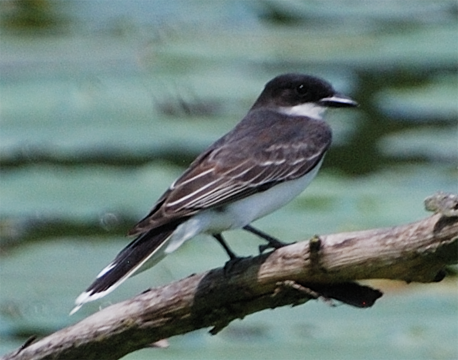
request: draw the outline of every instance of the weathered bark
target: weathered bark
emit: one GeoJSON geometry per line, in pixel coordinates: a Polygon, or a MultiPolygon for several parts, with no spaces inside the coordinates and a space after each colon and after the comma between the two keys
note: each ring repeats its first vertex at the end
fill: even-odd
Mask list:
{"type": "Polygon", "coordinates": [[[233,320],[264,309],[287,305],[297,305],[317,296],[327,294],[308,284],[334,284],[363,279],[391,279],[421,282],[434,282],[442,279],[444,266],[458,263],[458,217],[436,214],[428,218],[414,223],[396,227],[320,236],[308,241],[292,244],[270,253],[243,259],[226,269],[220,268],[188,277],[165,286],[149,290],[128,300],[108,307],[69,327],[65,328],[2,358],[4,360],[79,359],[118,359],[124,355],[165,338],[207,327],[213,327],[212,333],[218,332],[233,320]]]}

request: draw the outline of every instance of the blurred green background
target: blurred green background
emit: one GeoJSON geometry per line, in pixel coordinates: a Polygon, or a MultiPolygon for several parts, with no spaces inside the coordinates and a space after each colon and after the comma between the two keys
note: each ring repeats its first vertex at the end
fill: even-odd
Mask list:
{"type": "MultiPolygon", "coordinates": [[[[457,2],[421,0],[231,1],[190,0],[80,1],[13,0],[0,2],[0,354],[20,346],[31,334],[42,336],[71,324],[101,308],[155,286],[224,264],[226,256],[215,241],[203,235],[188,243],[151,270],[133,278],[109,296],[69,317],[75,298],[128,241],[123,234],[148,211],[158,197],[200,151],[234,126],[244,115],[269,79],[283,72],[302,72],[324,77],[339,90],[360,102],[358,110],[330,112],[328,118],[334,131],[334,143],[316,180],[299,198],[285,208],[256,223],[258,227],[286,241],[297,241],[318,234],[402,224],[428,216],[421,202],[437,190],[458,192],[457,172],[458,56],[457,2]]],[[[303,306],[266,311],[235,322],[215,337],[203,330],[172,338],[168,349],[145,349],[126,356],[125,360],[156,359],[458,359],[458,294],[456,277],[450,276],[440,283],[428,285],[376,282],[386,294],[371,309],[361,310],[343,306],[331,307],[319,300],[303,306]]],[[[225,235],[236,252],[242,255],[257,254],[258,239],[237,230],[225,235]]]]}

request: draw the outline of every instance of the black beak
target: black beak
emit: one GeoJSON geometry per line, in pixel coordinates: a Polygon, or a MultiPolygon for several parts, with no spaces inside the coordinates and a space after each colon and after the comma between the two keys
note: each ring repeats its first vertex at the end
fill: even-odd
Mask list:
{"type": "Polygon", "coordinates": [[[357,107],[358,103],[350,98],[344,95],[337,93],[333,95],[333,96],[321,99],[318,104],[320,104],[327,107],[333,107],[337,108],[342,107],[357,107]]]}

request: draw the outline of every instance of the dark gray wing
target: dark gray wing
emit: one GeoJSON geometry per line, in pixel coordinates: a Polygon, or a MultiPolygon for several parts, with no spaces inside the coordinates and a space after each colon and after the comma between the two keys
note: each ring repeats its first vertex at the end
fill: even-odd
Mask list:
{"type": "Polygon", "coordinates": [[[194,161],[190,166],[170,187],[158,201],[150,213],[131,231],[132,235],[142,233],[153,228],[183,221],[201,210],[221,206],[246,197],[257,192],[264,191],[277,184],[299,178],[313,169],[323,157],[331,142],[331,130],[324,121],[310,118],[289,116],[269,110],[257,110],[251,112],[230,132],[211,146],[194,161]]]}

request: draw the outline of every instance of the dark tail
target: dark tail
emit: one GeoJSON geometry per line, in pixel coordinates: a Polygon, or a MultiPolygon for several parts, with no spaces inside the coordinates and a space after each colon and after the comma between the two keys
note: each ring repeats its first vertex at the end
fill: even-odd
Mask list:
{"type": "Polygon", "coordinates": [[[112,291],[129,277],[154,265],[162,259],[165,255],[164,251],[169,240],[176,227],[164,229],[159,233],[157,228],[141,235],[124,248],[109,265],[106,266],[97,276],[94,282],[88,287],[86,291],[79,295],[75,302],[75,307],[70,314],[74,313],[86,303],[103,297],[112,291]]]}

